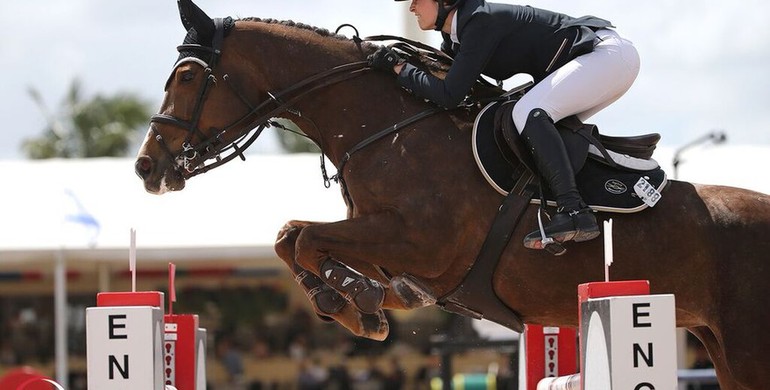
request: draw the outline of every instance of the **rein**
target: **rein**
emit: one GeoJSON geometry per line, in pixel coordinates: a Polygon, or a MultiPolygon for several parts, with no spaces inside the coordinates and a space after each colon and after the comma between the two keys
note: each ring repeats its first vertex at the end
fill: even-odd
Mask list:
{"type": "MultiPolygon", "coordinates": [[[[194,57],[184,58],[177,63],[174,68],[187,61],[193,61],[202,65],[206,74],[206,80],[199,89],[193,114],[189,121],[167,114],[156,114],[151,117],[150,122],[172,125],[187,130],[187,135],[178,154],[174,154],[160,134],[152,126],[151,129],[165,154],[176,163],[173,167],[185,180],[220,166],[238,157],[245,161],[244,152],[258,137],[266,127],[274,126],[284,128],[269,119],[287,111],[301,117],[301,113],[291,108],[294,103],[319,90],[364,74],[371,69],[367,61],[358,61],[337,66],[306,78],[277,93],[267,92],[269,98],[255,106],[246,98],[232,81],[228,73],[222,76],[238,98],[249,109],[244,115],[220,129],[210,128],[211,135],[207,137],[199,128],[199,123],[207,93],[218,81],[212,72],[219,61],[225,27],[222,19],[217,17],[214,21],[216,29],[211,47],[195,44],[184,44],[177,47],[178,52],[189,51],[201,52],[210,56],[207,62],[194,57]],[[236,127],[244,129],[228,144],[223,143],[224,136],[236,127]],[[192,141],[196,136],[202,141],[194,146],[192,141]],[[222,155],[231,150],[230,154],[222,155]]],[[[321,167],[325,187],[329,187],[332,180],[341,184],[347,201],[351,201],[342,174],[345,165],[355,153],[378,140],[416,122],[445,110],[439,107],[432,107],[402,121],[390,126],[366,138],[344,154],[336,174],[329,178],[326,173],[325,163],[322,144],[321,167]]],[[[390,35],[364,38],[364,40],[374,40],[391,39],[390,35]]],[[[360,41],[356,32],[354,40],[361,51],[360,41]]]]}

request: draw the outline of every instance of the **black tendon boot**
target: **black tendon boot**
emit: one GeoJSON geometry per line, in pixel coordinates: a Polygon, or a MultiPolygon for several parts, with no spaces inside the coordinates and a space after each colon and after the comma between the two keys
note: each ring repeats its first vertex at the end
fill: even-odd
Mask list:
{"type": "MultiPolygon", "coordinates": [[[[524,246],[533,249],[544,249],[550,238],[559,243],[572,240],[579,242],[590,240],[598,237],[600,233],[598,225],[592,210],[583,202],[576,186],[574,173],[564,144],[553,122],[543,109],[535,109],[530,113],[525,126],[521,134],[533,155],[536,166],[542,178],[548,185],[556,198],[557,206],[557,212],[546,226],[527,235],[524,240],[524,246]],[[544,243],[543,232],[546,238],[544,243]]],[[[554,254],[564,254],[563,250],[554,254]]]]}
{"type": "Polygon", "coordinates": [[[384,299],[385,292],[383,286],[376,281],[370,279],[352,270],[338,261],[332,259],[328,259],[320,266],[321,276],[322,280],[327,284],[343,294],[348,301],[352,302],[355,307],[360,311],[367,314],[375,313],[380,310],[384,299]]]}
{"type": "Polygon", "coordinates": [[[336,314],[340,312],[347,303],[346,299],[331,287],[326,284],[317,276],[306,270],[299,268],[295,263],[295,268],[300,269],[295,278],[303,289],[315,310],[317,315],[324,321],[334,321],[328,315],[336,314]]]}

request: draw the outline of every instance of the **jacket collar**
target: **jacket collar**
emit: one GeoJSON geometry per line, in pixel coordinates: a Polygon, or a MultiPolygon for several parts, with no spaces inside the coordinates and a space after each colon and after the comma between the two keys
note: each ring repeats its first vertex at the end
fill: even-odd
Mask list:
{"type": "Polygon", "coordinates": [[[453,29],[456,33],[458,37],[461,36],[462,30],[467,23],[474,14],[481,9],[486,7],[487,5],[485,0],[467,0],[457,9],[456,16],[455,25],[453,25],[453,29]]]}

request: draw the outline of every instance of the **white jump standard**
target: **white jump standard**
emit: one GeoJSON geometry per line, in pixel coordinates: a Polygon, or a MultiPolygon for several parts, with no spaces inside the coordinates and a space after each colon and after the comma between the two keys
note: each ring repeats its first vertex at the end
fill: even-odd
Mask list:
{"type": "MultiPolygon", "coordinates": [[[[580,343],[581,373],[565,376],[540,379],[528,375],[527,389],[531,389],[534,381],[539,380],[536,390],[663,390],[672,390],[677,388],[675,317],[675,307],[674,296],[669,294],[650,295],[648,281],[619,281],[581,284],[578,290],[580,306],[580,343]]],[[[525,357],[528,361],[533,358],[527,348],[525,357]]],[[[527,337],[527,342],[533,342],[527,337]]]]}

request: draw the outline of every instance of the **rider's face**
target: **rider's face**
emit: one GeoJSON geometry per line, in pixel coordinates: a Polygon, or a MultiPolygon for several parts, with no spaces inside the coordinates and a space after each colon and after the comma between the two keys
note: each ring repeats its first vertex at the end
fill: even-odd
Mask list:
{"type": "Polygon", "coordinates": [[[417,19],[417,22],[421,30],[431,30],[435,28],[435,24],[438,14],[438,3],[434,0],[411,0],[410,12],[414,13],[417,19]]]}

